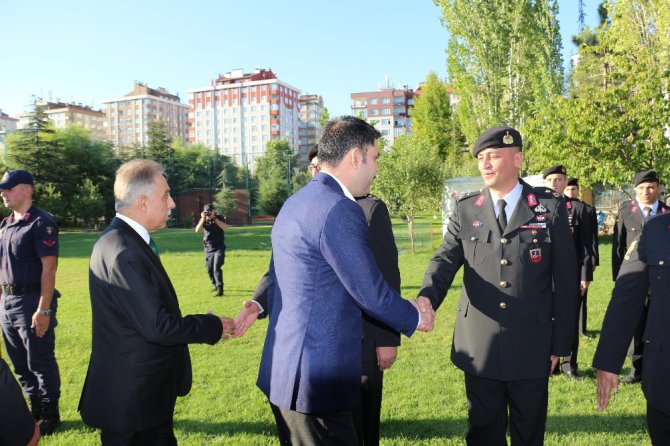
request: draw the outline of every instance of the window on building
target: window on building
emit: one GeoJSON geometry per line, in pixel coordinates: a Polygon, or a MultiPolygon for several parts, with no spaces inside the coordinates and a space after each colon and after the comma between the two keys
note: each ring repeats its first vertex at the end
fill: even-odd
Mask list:
{"type": "Polygon", "coordinates": [[[381,122],[382,125],[390,125],[391,121],[390,119],[382,119],[381,122]]]}
{"type": "Polygon", "coordinates": [[[383,109],[381,113],[383,115],[390,115],[391,113],[391,109],[383,109]]]}
{"type": "Polygon", "coordinates": [[[370,105],[375,105],[379,102],[378,101],[376,98],[372,98],[371,100],[370,98],[370,102],[369,100],[370,105]]]}
{"type": "Polygon", "coordinates": [[[399,114],[403,114],[405,113],[405,109],[403,108],[395,108],[394,112],[397,116],[399,114]]]}
{"type": "Polygon", "coordinates": [[[381,100],[381,104],[389,104],[390,102],[390,98],[382,98],[381,100]]]}
{"type": "Polygon", "coordinates": [[[379,110],[375,109],[370,109],[369,111],[369,115],[374,116],[378,115],[379,110]]]}

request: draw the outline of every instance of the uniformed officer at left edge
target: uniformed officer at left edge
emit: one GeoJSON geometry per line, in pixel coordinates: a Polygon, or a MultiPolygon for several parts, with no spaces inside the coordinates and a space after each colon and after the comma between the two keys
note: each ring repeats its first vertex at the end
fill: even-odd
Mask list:
{"type": "MultiPolygon", "coordinates": [[[[593,235],[591,219],[587,213],[585,203],[578,199],[571,198],[564,195],[567,184],[567,173],[564,165],[555,165],[545,170],[543,176],[546,186],[552,189],[564,199],[567,210],[569,226],[577,258],[574,267],[580,276],[578,280],[579,290],[574,297],[580,305],[585,292],[593,278],[593,267],[595,255],[593,248],[593,235]]],[[[576,334],[574,338],[571,354],[562,358],[560,371],[570,379],[579,379],[578,366],[578,353],[579,347],[578,324],[575,325],[576,334]]],[[[579,314],[576,314],[576,322],[579,318],[579,314]]]]}
{"type": "Polygon", "coordinates": [[[24,392],[30,398],[31,412],[40,425],[41,435],[52,434],[60,423],[59,407],[60,387],[60,377],[55,355],[55,336],[57,299],[60,295],[54,287],[58,260],[58,228],[52,217],[32,203],[34,181],[30,172],[23,170],[10,170],[4,175],[0,184],[0,194],[5,206],[13,212],[0,223],[0,282],[2,289],[0,300],[0,321],[7,353],[24,392]]]}
{"type": "Polygon", "coordinates": [[[532,187],[518,177],[523,162],[522,141],[518,131],[510,127],[494,127],[483,132],[475,142],[473,152],[486,187],[481,193],[469,194],[458,199],[442,243],[428,265],[419,295],[430,298],[434,309],[441,304],[458,270],[463,266],[463,286],[457,312],[450,360],[465,373],[465,386],[468,403],[468,422],[467,445],[505,445],[508,424],[512,445],[543,445],[547,413],[549,373],[558,364],[558,357],[569,354],[576,329],[578,306],[577,270],[564,266],[576,263],[574,248],[571,243],[565,204],[548,189],[532,187]]]}

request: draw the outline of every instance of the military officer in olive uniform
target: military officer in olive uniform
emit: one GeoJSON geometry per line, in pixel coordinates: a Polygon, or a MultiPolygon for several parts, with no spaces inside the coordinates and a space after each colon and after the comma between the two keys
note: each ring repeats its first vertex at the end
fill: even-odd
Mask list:
{"type": "MultiPolygon", "coordinates": [[[[618,213],[613,235],[612,254],[612,278],[616,279],[627,251],[638,239],[645,222],[653,216],[670,212],[670,208],[658,199],[659,191],[659,178],[656,172],[652,170],[647,170],[636,173],[633,183],[637,198],[624,202],[618,213]]],[[[640,382],[642,375],[644,345],[643,336],[647,312],[645,307],[629,347],[628,356],[631,363],[631,368],[628,375],[622,380],[623,384],[631,384],[640,382]]]]}
{"type": "Polygon", "coordinates": [[[670,214],[666,213],[652,218],[645,224],[638,241],[633,241],[623,260],[603,323],[599,343],[594,356],[593,367],[597,369],[598,408],[603,411],[608,404],[611,392],[618,390],[618,375],[622,367],[630,340],[645,309],[646,302],[649,301],[648,314],[644,336],[645,349],[644,366],[642,373],[642,389],[647,400],[647,422],[652,444],[658,446],[670,445],[670,350],[667,343],[670,338],[670,325],[667,318],[670,313],[670,214]]]}
{"type": "Polygon", "coordinates": [[[469,427],[466,439],[469,445],[506,444],[507,416],[512,444],[543,445],[547,410],[549,373],[558,364],[558,357],[569,354],[576,329],[578,305],[577,270],[563,265],[576,263],[564,202],[546,188],[534,188],[518,178],[523,159],[521,134],[511,127],[494,127],[483,132],[475,142],[473,151],[486,187],[481,193],[469,194],[458,199],[442,244],[428,265],[419,295],[429,297],[434,309],[440,306],[458,270],[464,266],[463,287],[457,311],[451,356],[452,362],[464,372],[468,407],[469,427]]]}
{"type": "MultiPolygon", "coordinates": [[[[565,196],[564,191],[567,185],[567,176],[565,167],[561,165],[555,165],[545,170],[543,176],[546,186],[552,189],[564,199],[567,210],[569,227],[576,255],[575,267],[578,272],[578,292],[574,298],[581,304],[583,296],[593,278],[593,265],[594,259],[592,225],[591,220],[587,212],[585,205],[581,200],[565,196]]],[[[570,378],[575,379],[579,377],[577,360],[579,347],[578,324],[579,314],[576,314],[575,334],[570,354],[562,358],[560,371],[570,378]]]]}

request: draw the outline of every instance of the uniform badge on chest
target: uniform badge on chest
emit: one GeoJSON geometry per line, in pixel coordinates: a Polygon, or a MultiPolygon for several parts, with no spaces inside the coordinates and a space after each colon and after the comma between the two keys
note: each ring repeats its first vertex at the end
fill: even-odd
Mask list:
{"type": "Polygon", "coordinates": [[[476,220],[472,222],[472,226],[475,227],[482,227],[483,225],[482,221],[476,220]]]}
{"type": "Polygon", "coordinates": [[[541,248],[537,247],[539,248],[531,248],[529,251],[530,261],[533,263],[540,263],[542,259],[542,255],[541,248]]]}
{"type": "Polygon", "coordinates": [[[541,203],[533,209],[535,210],[533,211],[540,213],[542,213],[547,212],[547,208],[541,203]]]}

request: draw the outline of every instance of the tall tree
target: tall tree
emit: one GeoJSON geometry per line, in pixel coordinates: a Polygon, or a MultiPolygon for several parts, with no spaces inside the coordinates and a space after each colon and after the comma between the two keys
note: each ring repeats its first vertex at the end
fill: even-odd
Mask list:
{"type": "Polygon", "coordinates": [[[166,124],[161,120],[157,120],[150,123],[148,134],[149,136],[149,142],[145,149],[146,157],[162,164],[165,168],[168,180],[172,177],[175,169],[174,150],[171,139],[166,124]]]}
{"type": "MultiPolygon", "coordinates": [[[[670,141],[667,130],[670,119],[670,32],[670,5],[668,0],[619,0],[608,4],[608,21],[595,30],[597,39],[595,45],[579,47],[581,51],[599,55],[596,59],[601,65],[597,82],[582,83],[571,97],[554,97],[552,103],[536,121],[529,135],[534,144],[533,163],[564,161],[571,172],[583,178],[589,183],[600,182],[618,187],[630,181],[636,171],[653,168],[661,172],[670,171],[670,141]]],[[[583,70],[593,70],[593,66],[585,66],[583,70]]],[[[577,65],[576,74],[582,69],[577,65]]]]}
{"type": "Polygon", "coordinates": [[[557,18],[558,0],[493,0],[489,1],[469,0],[434,0],[442,8],[444,24],[449,32],[448,63],[449,80],[459,98],[459,118],[467,140],[472,143],[481,130],[492,125],[508,124],[522,129],[528,116],[532,116],[552,95],[560,93],[563,88],[563,77],[561,53],[561,41],[557,18]]]}
{"type": "Polygon", "coordinates": [[[463,144],[463,140],[452,141],[452,110],[448,86],[440,80],[435,72],[430,72],[420,90],[420,95],[415,96],[414,105],[411,111],[412,132],[418,140],[424,141],[429,145],[437,147],[438,151],[442,158],[446,158],[448,154],[456,151],[460,152],[463,144]]]}
{"type": "Polygon", "coordinates": [[[273,140],[267,143],[265,154],[257,159],[257,169],[256,171],[259,184],[259,205],[262,211],[269,215],[276,216],[284,202],[291,193],[290,189],[292,172],[293,166],[297,166],[297,157],[294,153],[287,140],[273,140]]]}
{"type": "Polygon", "coordinates": [[[391,210],[398,209],[403,213],[408,223],[412,252],[414,252],[414,220],[419,212],[427,210],[436,210],[440,208],[442,202],[443,180],[442,161],[436,147],[418,139],[413,135],[403,135],[395,140],[391,149],[382,153],[378,161],[379,169],[373,185],[373,192],[385,201],[391,210]]]}

